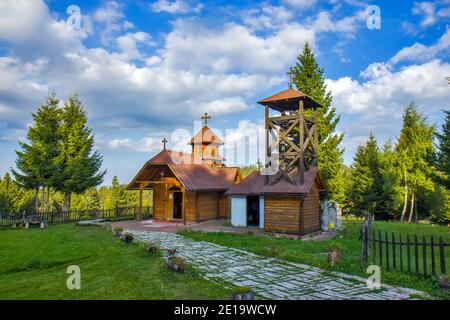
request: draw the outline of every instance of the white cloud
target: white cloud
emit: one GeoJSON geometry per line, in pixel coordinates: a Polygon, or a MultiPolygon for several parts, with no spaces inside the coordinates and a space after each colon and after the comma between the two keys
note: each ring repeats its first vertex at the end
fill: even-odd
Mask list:
{"type": "Polygon", "coordinates": [[[440,21],[438,20],[445,19],[450,17],[450,1],[446,0],[437,0],[435,1],[414,2],[412,10],[412,14],[422,16],[420,23],[421,27],[426,28],[434,25],[440,21]]]}
{"type": "Polygon", "coordinates": [[[416,43],[409,47],[404,48],[394,55],[390,60],[390,64],[396,64],[402,61],[426,61],[434,58],[438,55],[449,51],[450,45],[450,28],[446,30],[446,31],[435,44],[428,47],[420,43],[416,43]]]}
{"type": "Polygon", "coordinates": [[[152,40],[151,36],[145,32],[136,32],[134,33],[127,33],[117,38],[117,47],[121,50],[123,59],[126,60],[131,60],[136,59],[144,57],[139,50],[140,45],[144,47],[152,46],[155,44],[152,40]]]}
{"type": "Polygon", "coordinates": [[[138,140],[126,139],[114,139],[107,142],[107,145],[109,149],[114,151],[121,152],[127,151],[142,152],[150,153],[159,150],[161,147],[161,139],[152,137],[146,137],[138,140]]]}
{"type": "Polygon", "coordinates": [[[176,0],[172,1],[166,0],[159,0],[154,2],[150,5],[150,6],[153,11],[158,12],[166,12],[174,14],[179,13],[183,13],[194,12],[199,13],[203,7],[202,4],[199,4],[193,5],[183,0],[176,0]]]}
{"type": "Polygon", "coordinates": [[[423,27],[427,27],[433,25],[437,22],[437,19],[435,13],[436,7],[435,9],[435,4],[432,2],[415,2],[412,11],[413,14],[419,15],[423,15],[423,17],[421,21],[421,26],[423,27]]]}
{"type": "Polygon", "coordinates": [[[315,5],[317,1],[318,0],[283,0],[283,2],[289,5],[299,9],[306,9],[311,7],[315,5]]]}

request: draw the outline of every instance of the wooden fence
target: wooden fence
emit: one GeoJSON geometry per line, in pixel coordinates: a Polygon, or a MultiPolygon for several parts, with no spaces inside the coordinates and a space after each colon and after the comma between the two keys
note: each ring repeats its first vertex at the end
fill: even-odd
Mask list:
{"type": "MultiPolygon", "coordinates": [[[[42,214],[38,214],[38,216],[43,217],[43,219],[48,221],[49,224],[71,223],[73,222],[85,220],[102,219],[114,221],[117,220],[121,220],[132,219],[136,217],[139,210],[139,207],[120,207],[122,208],[111,209],[81,210],[73,210],[65,213],[60,211],[49,212],[42,214]]],[[[27,213],[25,212],[20,214],[0,213],[0,227],[11,227],[23,223],[26,217],[32,215],[36,215],[35,213],[27,213]]],[[[142,219],[148,219],[152,217],[152,207],[143,207],[140,215],[142,219]]]]}
{"type": "Polygon", "coordinates": [[[370,262],[379,266],[388,271],[405,272],[412,274],[419,275],[428,276],[441,274],[445,275],[447,271],[446,264],[446,251],[450,245],[444,242],[442,237],[429,236],[429,237],[408,234],[404,235],[373,230],[366,233],[364,226],[361,230],[362,254],[362,259],[365,264],[370,262]]]}

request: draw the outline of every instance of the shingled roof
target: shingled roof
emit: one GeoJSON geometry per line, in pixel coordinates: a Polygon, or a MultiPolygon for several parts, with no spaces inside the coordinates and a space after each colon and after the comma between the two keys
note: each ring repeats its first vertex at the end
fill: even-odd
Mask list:
{"type": "MultiPolygon", "coordinates": [[[[312,167],[307,171],[305,172],[304,179],[304,183],[301,185],[294,185],[284,178],[283,178],[274,185],[270,185],[270,183],[276,176],[269,176],[269,184],[265,185],[265,180],[266,176],[262,175],[258,170],[254,172],[244,179],[238,184],[234,186],[226,193],[230,195],[253,195],[274,194],[293,195],[308,194],[315,180],[319,183],[319,190],[324,191],[324,187],[322,179],[316,167],[312,167]]],[[[298,183],[298,172],[295,168],[289,175],[298,183]]]]}
{"type": "MultiPolygon", "coordinates": [[[[174,177],[178,179],[188,191],[225,191],[234,185],[236,178],[239,173],[239,169],[234,167],[228,167],[210,168],[200,159],[195,159],[192,154],[167,150],[163,150],[147,162],[128,186],[129,190],[139,189],[139,181],[157,181],[163,172],[165,177],[174,177]]],[[[152,189],[155,185],[149,184],[146,189],[152,189]]]]}
{"type": "Polygon", "coordinates": [[[307,95],[299,91],[289,87],[289,89],[279,92],[273,95],[262,100],[258,101],[259,104],[264,105],[281,112],[292,110],[298,110],[298,101],[304,101],[304,109],[313,108],[323,107],[313,99],[307,95]]]}
{"type": "Polygon", "coordinates": [[[192,137],[188,144],[211,144],[211,143],[224,145],[224,143],[209,127],[205,125],[197,132],[197,134],[192,137]]]}

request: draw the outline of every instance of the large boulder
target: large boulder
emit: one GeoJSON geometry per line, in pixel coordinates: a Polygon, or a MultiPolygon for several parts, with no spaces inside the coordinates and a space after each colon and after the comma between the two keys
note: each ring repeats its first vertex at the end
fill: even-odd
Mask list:
{"type": "Polygon", "coordinates": [[[326,200],[321,202],[321,230],[326,232],[330,230],[342,230],[342,212],[337,202],[332,200],[326,200]]]}

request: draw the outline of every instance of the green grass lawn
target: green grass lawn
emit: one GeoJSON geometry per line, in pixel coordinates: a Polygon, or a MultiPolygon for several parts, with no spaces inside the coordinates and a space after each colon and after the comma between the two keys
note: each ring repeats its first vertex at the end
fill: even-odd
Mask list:
{"type": "Polygon", "coordinates": [[[220,286],[203,279],[194,270],[184,274],[175,273],[166,267],[162,258],[150,256],[144,252],[143,247],[135,244],[129,245],[123,244],[109,232],[96,227],[80,227],[70,224],[53,226],[46,230],[32,229],[4,230],[0,231],[0,299],[223,299],[229,297],[229,292],[220,286]],[[68,290],[66,284],[68,276],[66,272],[69,265],[78,265],[81,269],[81,290],[68,290]]]}
{"type": "MultiPolygon", "coordinates": [[[[332,240],[312,241],[301,241],[285,238],[278,238],[268,235],[235,234],[220,232],[198,232],[186,230],[180,231],[180,234],[197,240],[201,240],[250,251],[264,256],[275,257],[286,260],[315,266],[330,270],[340,271],[365,277],[369,276],[360,263],[359,223],[349,222],[341,235],[332,240]],[[342,261],[337,265],[332,267],[327,263],[326,247],[331,244],[338,244],[342,249],[342,261]]],[[[422,290],[439,297],[449,299],[450,295],[445,295],[439,292],[436,278],[430,278],[418,277],[404,273],[396,272],[389,272],[382,269],[382,282],[422,290]]],[[[373,222],[372,227],[377,230],[407,234],[442,236],[446,242],[450,242],[450,228],[442,226],[418,225],[383,222],[373,222]]],[[[450,248],[446,247],[447,274],[450,268],[450,248]]]]}

